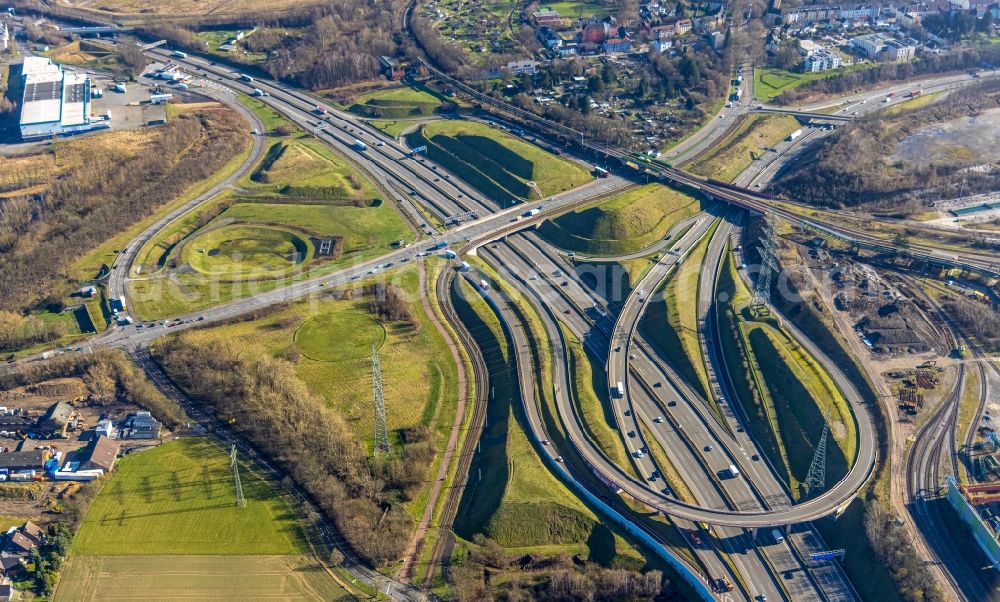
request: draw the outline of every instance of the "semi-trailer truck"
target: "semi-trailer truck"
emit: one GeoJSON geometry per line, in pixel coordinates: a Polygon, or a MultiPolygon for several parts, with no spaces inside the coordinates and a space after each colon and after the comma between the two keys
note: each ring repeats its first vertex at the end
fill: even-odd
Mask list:
{"type": "Polygon", "coordinates": [[[184,52],[179,50],[175,50],[173,53],[173,56],[179,58],[183,59],[187,58],[188,54],[184,52]]]}
{"type": "Polygon", "coordinates": [[[731,478],[735,478],[739,476],[740,474],[739,470],[738,469],[734,464],[730,464],[728,468],[728,471],[731,478]]]}
{"type": "Polygon", "coordinates": [[[623,384],[620,380],[616,385],[614,392],[615,398],[624,398],[624,388],[623,384]]]}
{"type": "Polygon", "coordinates": [[[246,74],[239,74],[239,79],[246,82],[253,82],[253,77],[250,76],[246,74]]]}
{"type": "Polygon", "coordinates": [[[363,151],[367,150],[367,146],[364,142],[359,139],[355,138],[353,142],[353,146],[358,150],[363,151]]]}
{"type": "Polygon", "coordinates": [[[797,130],[793,132],[788,136],[787,140],[789,141],[793,141],[797,138],[803,133],[802,129],[797,129],[797,130]]]}

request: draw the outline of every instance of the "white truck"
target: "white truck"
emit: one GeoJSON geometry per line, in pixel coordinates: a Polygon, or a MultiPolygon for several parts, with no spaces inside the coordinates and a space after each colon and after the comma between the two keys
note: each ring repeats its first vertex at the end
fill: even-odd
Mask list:
{"type": "Polygon", "coordinates": [[[352,145],[356,149],[360,151],[365,151],[368,147],[364,142],[359,139],[355,138],[352,145]]]}
{"type": "Polygon", "coordinates": [[[624,386],[622,382],[618,381],[613,392],[616,398],[624,398],[624,386]]]}
{"type": "Polygon", "coordinates": [[[734,464],[730,464],[728,468],[728,472],[730,476],[730,478],[735,478],[739,477],[740,473],[738,469],[734,464]]]}
{"type": "Polygon", "coordinates": [[[793,141],[797,138],[802,135],[803,131],[802,129],[797,129],[797,130],[793,132],[788,136],[787,140],[789,141],[793,141]]]}
{"type": "Polygon", "coordinates": [[[240,74],[239,77],[240,80],[246,82],[253,82],[253,77],[250,76],[246,74],[240,74]]]}

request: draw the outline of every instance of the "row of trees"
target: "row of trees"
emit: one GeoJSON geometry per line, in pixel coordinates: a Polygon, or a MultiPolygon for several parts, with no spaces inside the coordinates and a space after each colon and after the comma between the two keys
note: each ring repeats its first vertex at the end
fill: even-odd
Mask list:
{"type": "Polygon", "coordinates": [[[989,157],[967,161],[937,162],[918,164],[892,162],[891,157],[900,141],[923,126],[979,113],[990,108],[1000,108],[1000,85],[989,81],[953,93],[944,99],[927,106],[890,117],[875,117],[843,126],[816,149],[810,170],[790,170],[777,182],[777,188],[790,196],[828,206],[865,205],[888,210],[932,190],[939,199],[995,190],[1000,183],[1000,174],[984,171],[965,169],[977,161],[989,161],[989,157]]]}
{"type": "Polygon", "coordinates": [[[174,117],[166,126],[153,130],[157,133],[142,152],[125,157],[110,145],[94,144],[94,139],[68,142],[54,147],[55,158],[47,172],[43,190],[29,196],[0,198],[0,254],[5,258],[0,264],[0,309],[23,313],[52,295],[65,296],[73,284],[67,280],[67,270],[76,258],[155,211],[159,206],[175,198],[191,185],[210,176],[219,170],[247,144],[245,129],[239,116],[229,109],[208,107],[174,117]],[[79,144],[87,145],[85,161],[67,161],[61,151],[75,152],[79,144]],[[69,165],[59,169],[60,160],[69,165]]]}
{"type": "Polygon", "coordinates": [[[1000,314],[994,309],[980,302],[957,296],[948,296],[942,308],[959,323],[964,331],[979,341],[987,345],[990,351],[995,351],[1000,348],[1000,314]]]}
{"type": "Polygon", "coordinates": [[[298,378],[291,363],[284,360],[249,354],[245,350],[223,342],[199,342],[187,336],[169,340],[155,351],[166,371],[190,394],[280,464],[296,484],[309,493],[361,557],[376,566],[401,558],[409,542],[415,522],[401,504],[417,495],[435,452],[427,429],[413,429],[402,433],[403,447],[386,458],[371,459],[364,445],[353,436],[341,415],[333,411],[298,378]]]}
{"type": "Polygon", "coordinates": [[[0,376],[0,390],[33,385],[57,378],[78,377],[87,385],[88,399],[93,403],[101,405],[117,401],[132,403],[149,411],[170,429],[187,423],[187,416],[182,408],[160,392],[121,350],[104,350],[88,354],[67,354],[42,362],[34,362],[21,367],[17,370],[0,376]]]}
{"type": "Polygon", "coordinates": [[[577,563],[565,556],[530,561],[529,565],[519,570],[512,570],[512,562],[494,542],[480,540],[483,550],[473,549],[468,557],[454,563],[449,568],[447,575],[450,587],[450,598],[460,602],[499,600],[515,601],[558,602],[621,601],[638,602],[646,600],[667,599],[668,584],[660,571],[642,572],[619,568],[606,568],[594,563],[577,563]],[[499,574],[493,579],[494,570],[499,574]]]}
{"type": "Polygon", "coordinates": [[[878,557],[893,576],[902,597],[909,602],[942,602],[946,599],[938,588],[933,576],[926,568],[921,557],[914,548],[904,525],[886,508],[876,501],[867,504],[865,516],[865,530],[869,541],[878,557]]]}
{"type": "Polygon", "coordinates": [[[12,352],[36,344],[57,340],[67,333],[64,324],[43,321],[35,316],[8,311],[0,310],[0,352],[12,352]]]}

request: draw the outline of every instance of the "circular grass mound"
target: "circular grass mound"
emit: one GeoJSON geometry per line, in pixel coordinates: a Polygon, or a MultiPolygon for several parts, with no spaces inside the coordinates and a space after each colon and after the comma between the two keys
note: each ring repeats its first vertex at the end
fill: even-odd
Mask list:
{"type": "Polygon", "coordinates": [[[314,316],[303,322],[296,331],[294,338],[296,345],[303,354],[313,360],[332,362],[359,359],[370,355],[372,345],[381,346],[386,338],[386,331],[381,323],[367,315],[355,312],[331,312],[314,316]]]}
{"type": "Polygon", "coordinates": [[[201,273],[219,276],[273,276],[292,269],[311,260],[314,252],[313,244],[309,239],[290,230],[265,226],[256,226],[234,224],[208,230],[196,236],[185,245],[181,254],[182,261],[201,273]]]}

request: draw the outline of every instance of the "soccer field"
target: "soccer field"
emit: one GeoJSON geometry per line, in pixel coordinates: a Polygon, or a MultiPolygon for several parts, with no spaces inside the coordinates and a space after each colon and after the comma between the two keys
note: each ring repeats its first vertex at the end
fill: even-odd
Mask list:
{"type": "Polygon", "coordinates": [[[231,554],[296,555],[308,552],[304,537],[291,511],[271,486],[244,467],[240,476],[247,503],[245,508],[236,508],[234,480],[227,452],[206,439],[183,438],[123,458],[89,510],[72,544],[71,554],[96,556],[186,554],[231,554]]]}

